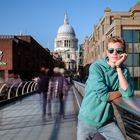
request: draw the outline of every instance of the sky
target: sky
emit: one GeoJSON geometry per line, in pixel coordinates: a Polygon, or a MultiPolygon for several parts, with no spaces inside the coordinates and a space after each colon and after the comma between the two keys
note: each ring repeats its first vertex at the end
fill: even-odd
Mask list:
{"type": "Polygon", "coordinates": [[[54,39],[56,38],[58,29],[63,23],[65,13],[67,13],[69,20],[69,24],[74,28],[76,35],[77,40],[78,38],[78,44],[79,44],[83,43],[86,36],[90,36],[92,34],[94,25],[96,25],[104,14],[104,11],[108,6],[112,11],[117,12],[126,12],[138,2],[138,0],[0,0],[0,35],[19,35],[21,34],[26,35],[30,35],[41,45],[45,48],[49,48],[52,52],[54,48],[54,39]]]}

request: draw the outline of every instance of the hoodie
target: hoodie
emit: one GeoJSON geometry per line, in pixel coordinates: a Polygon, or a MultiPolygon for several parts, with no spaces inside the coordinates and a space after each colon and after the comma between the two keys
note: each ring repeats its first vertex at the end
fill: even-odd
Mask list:
{"type": "Polygon", "coordinates": [[[89,75],[85,85],[85,95],[82,102],[79,112],[78,119],[90,125],[97,127],[103,126],[105,124],[110,120],[112,120],[114,116],[113,108],[111,102],[108,101],[109,96],[109,92],[114,91],[120,91],[123,97],[127,98],[132,96],[133,94],[133,86],[131,78],[129,71],[126,67],[126,66],[122,64],[121,67],[123,73],[129,84],[128,88],[125,90],[121,89],[121,88],[119,85],[118,75],[116,69],[111,68],[111,67],[107,62],[108,57],[104,57],[106,58],[98,59],[95,63],[91,64],[91,65],[89,69],[89,75]]]}

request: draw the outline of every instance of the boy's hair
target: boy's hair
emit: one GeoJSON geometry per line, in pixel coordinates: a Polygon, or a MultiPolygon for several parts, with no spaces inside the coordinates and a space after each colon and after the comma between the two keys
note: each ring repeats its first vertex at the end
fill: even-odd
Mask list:
{"type": "Polygon", "coordinates": [[[126,49],[126,45],[125,40],[118,36],[110,36],[112,37],[108,38],[107,44],[111,43],[110,42],[114,43],[119,42],[120,43],[122,48],[125,50],[126,49]]]}

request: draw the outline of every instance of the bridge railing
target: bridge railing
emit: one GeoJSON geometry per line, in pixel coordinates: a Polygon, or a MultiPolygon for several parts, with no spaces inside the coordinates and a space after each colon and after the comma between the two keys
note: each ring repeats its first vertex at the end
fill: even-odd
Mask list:
{"type": "Polygon", "coordinates": [[[5,83],[2,85],[1,84],[0,91],[0,102],[7,100],[9,100],[13,98],[25,95],[35,91],[37,91],[38,87],[36,82],[32,81],[24,81],[26,82],[22,82],[18,84],[19,85],[15,87],[15,84],[14,84],[9,87],[7,87],[5,83]]]}
{"type": "MultiPolygon", "coordinates": [[[[140,140],[140,95],[137,94],[136,96],[134,93],[134,97],[132,97],[128,99],[123,98],[119,98],[113,101],[114,112],[117,119],[118,124],[120,127],[123,133],[134,140],[140,140]]],[[[85,85],[82,83],[76,82],[78,81],[73,81],[74,85],[77,90],[82,96],[82,98],[85,94],[85,85]]]]}

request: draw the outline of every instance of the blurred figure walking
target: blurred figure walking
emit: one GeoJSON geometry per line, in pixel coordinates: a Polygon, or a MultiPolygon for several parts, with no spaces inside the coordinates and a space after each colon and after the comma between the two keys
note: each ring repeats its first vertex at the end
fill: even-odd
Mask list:
{"type": "Polygon", "coordinates": [[[68,86],[66,81],[65,79],[60,72],[60,69],[57,67],[55,67],[53,71],[54,73],[54,75],[50,78],[48,90],[48,100],[50,103],[49,113],[50,115],[53,114],[54,116],[54,118],[57,114],[61,115],[59,116],[64,118],[64,102],[66,99],[68,86]]]}
{"type": "Polygon", "coordinates": [[[45,118],[46,112],[47,97],[48,87],[49,81],[51,74],[50,73],[50,69],[48,68],[43,68],[42,70],[41,68],[40,78],[38,82],[39,92],[42,98],[42,104],[41,102],[42,110],[42,117],[45,118]]]}
{"type": "Polygon", "coordinates": [[[60,75],[62,79],[62,91],[59,96],[60,100],[60,114],[64,119],[65,115],[65,103],[67,95],[68,90],[69,86],[68,88],[68,82],[64,75],[65,71],[62,67],[60,70],[60,75]]]}

